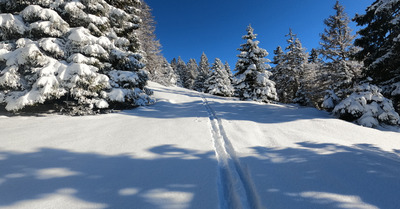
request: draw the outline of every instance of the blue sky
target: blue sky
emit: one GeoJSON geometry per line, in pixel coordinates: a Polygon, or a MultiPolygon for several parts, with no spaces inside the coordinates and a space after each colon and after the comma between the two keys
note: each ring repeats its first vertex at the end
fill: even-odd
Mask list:
{"type": "MultiPolygon", "coordinates": [[[[156,34],[162,45],[162,52],[169,62],[172,58],[180,56],[186,62],[191,58],[195,58],[198,62],[203,51],[205,52],[211,64],[216,57],[228,62],[233,70],[236,63],[238,53],[237,49],[244,42],[241,38],[246,32],[247,25],[251,24],[258,36],[257,38],[260,42],[259,46],[269,52],[268,59],[273,60],[273,51],[279,45],[286,48],[286,35],[290,28],[297,34],[305,48],[309,51],[313,48],[318,48],[320,39],[319,33],[323,33],[324,27],[323,20],[334,14],[333,6],[337,0],[211,0],[145,0],[153,10],[153,14],[157,23],[156,28],[156,34]]],[[[344,6],[350,18],[354,18],[355,13],[364,14],[367,7],[372,4],[374,0],[343,0],[339,2],[344,6]]],[[[356,23],[349,24],[353,29],[353,33],[357,32],[356,23]]]]}

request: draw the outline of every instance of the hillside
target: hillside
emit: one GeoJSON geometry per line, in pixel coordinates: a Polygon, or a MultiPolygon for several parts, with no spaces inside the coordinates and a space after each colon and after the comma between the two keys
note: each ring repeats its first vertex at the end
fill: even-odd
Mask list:
{"type": "Polygon", "coordinates": [[[264,208],[280,209],[303,208],[357,208],[361,209],[374,208],[395,209],[400,207],[400,132],[366,128],[330,117],[327,113],[312,108],[238,101],[233,98],[223,98],[200,93],[177,87],[165,87],[155,83],[149,83],[158,102],[153,105],[111,114],[77,117],[56,115],[0,117],[0,209],[29,208],[110,208],[159,209],[264,208]]]}

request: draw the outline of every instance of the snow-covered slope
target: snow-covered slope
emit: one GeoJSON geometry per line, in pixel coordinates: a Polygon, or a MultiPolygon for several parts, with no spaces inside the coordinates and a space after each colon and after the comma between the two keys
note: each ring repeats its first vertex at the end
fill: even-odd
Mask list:
{"type": "Polygon", "coordinates": [[[17,116],[13,117],[0,116],[0,208],[101,208],[166,209],[195,208],[201,209],[222,208],[278,208],[361,208],[400,208],[400,133],[366,128],[332,118],[326,113],[314,109],[283,105],[269,105],[253,102],[245,102],[202,94],[177,87],[164,87],[151,82],[158,102],[154,105],[107,115],[76,117],[53,115],[38,117],[17,116]]]}

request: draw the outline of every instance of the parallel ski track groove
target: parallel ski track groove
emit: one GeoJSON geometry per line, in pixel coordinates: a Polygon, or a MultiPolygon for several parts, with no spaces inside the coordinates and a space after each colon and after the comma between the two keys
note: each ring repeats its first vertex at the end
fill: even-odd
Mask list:
{"type": "Polygon", "coordinates": [[[218,162],[218,190],[220,202],[220,209],[262,209],[255,187],[249,174],[241,165],[237,157],[233,147],[229,139],[228,138],[221,121],[216,115],[215,111],[212,109],[204,95],[200,95],[204,106],[208,113],[211,125],[211,130],[213,137],[214,147],[218,162]]]}

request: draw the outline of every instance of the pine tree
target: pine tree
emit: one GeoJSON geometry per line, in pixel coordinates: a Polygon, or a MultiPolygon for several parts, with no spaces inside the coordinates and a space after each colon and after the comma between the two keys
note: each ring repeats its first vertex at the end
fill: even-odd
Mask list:
{"type": "Polygon", "coordinates": [[[326,26],[322,35],[321,33],[321,43],[320,41],[321,48],[320,53],[327,59],[333,62],[337,62],[341,60],[348,60],[351,54],[351,50],[355,36],[351,34],[352,31],[348,25],[350,20],[347,14],[345,13],[344,8],[337,0],[333,8],[336,13],[323,21],[326,26]]]}
{"type": "Polygon", "coordinates": [[[161,76],[163,76],[163,72],[164,58],[161,54],[161,45],[155,34],[155,27],[156,23],[151,13],[151,9],[148,4],[142,1],[141,11],[138,16],[142,19],[141,26],[138,30],[138,37],[140,40],[140,46],[144,53],[144,59],[143,61],[146,66],[143,68],[149,72],[149,78],[153,81],[160,83],[168,84],[167,83],[169,79],[161,76]]]}
{"type": "Polygon", "coordinates": [[[226,61],[224,65],[224,67],[228,74],[229,79],[231,82],[232,84],[233,80],[233,75],[232,71],[228,62],[226,61]]]}
{"type": "Polygon", "coordinates": [[[178,61],[177,59],[176,64],[175,71],[177,75],[177,86],[181,87],[185,87],[185,74],[187,70],[187,68],[185,62],[180,58],[182,57],[178,57],[178,61]]]}
{"type": "Polygon", "coordinates": [[[353,46],[353,40],[355,36],[351,34],[351,30],[348,25],[350,21],[344,10],[344,7],[337,1],[334,7],[336,14],[331,16],[324,21],[324,23],[327,27],[321,35],[321,40],[320,44],[321,46],[320,53],[328,62],[323,67],[323,74],[320,78],[324,81],[321,85],[321,91],[331,89],[338,97],[343,99],[350,94],[349,90],[357,79],[359,79],[361,71],[361,66],[359,62],[349,60],[356,50],[353,46]]]}
{"type": "Polygon", "coordinates": [[[234,89],[229,78],[229,75],[225,68],[220,59],[216,58],[211,69],[211,70],[210,74],[205,83],[206,88],[206,92],[215,95],[228,97],[233,96],[234,92],[234,89]]]}
{"type": "Polygon", "coordinates": [[[356,55],[357,60],[364,62],[365,69],[364,74],[372,78],[374,83],[383,86],[384,92],[383,90],[384,95],[393,100],[395,107],[400,114],[400,45],[399,41],[400,31],[399,19],[400,1],[396,0],[376,0],[373,4],[366,9],[366,14],[362,15],[358,15],[353,19],[357,22],[358,26],[366,26],[357,33],[361,36],[355,40],[355,45],[362,48],[356,55]]]}
{"type": "Polygon", "coordinates": [[[254,31],[250,24],[247,28],[247,35],[242,36],[242,39],[246,40],[246,43],[242,44],[240,49],[237,49],[241,52],[238,56],[238,60],[235,67],[237,72],[235,75],[234,87],[237,95],[240,99],[245,100],[251,100],[267,102],[274,101],[278,100],[275,87],[275,83],[268,78],[273,74],[266,69],[270,69],[270,66],[265,63],[270,61],[265,58],[268,54],[266,50],[258,47],[259,41],[255,40],[257,35],[253,33],[254,31]]]}
{"type": "Polygon", "coordinates": [[[176,71],[177,62],[176,58],[173,58],[170,63],[171,67],[176,71]]]}
{"type": "MultiPolygon", "coordinates": [[[[285,55],[285,54],[282,48],[280,47],[282,46],[278,46],[274,51],[274,55],[275,53],[272,63],[276,65],[282,64],[284,63],[285,55]]],[[[273,73],[275,70],[276,69],[272,69],[273,73]]]]}
{"type": "Polygon", "coordinates": [[[317,63],[322,63],[322,59],[319,57],[320,55],[319,51],[317,49],[313,48],[310,53],[308,60],[308,63],[314,63],[319,64],[317,63]]]}
{"type": "Polygon", "coordinates": [[[184,76],[184,87],[188,89],[193,89],[194,87],[195,80],[198,74],[198,69],[199,67],[195,59],[190,59],[187,64],[186,66],[186,70],[184,76]]]}
{"type": "Polygon", "coordinates": [[[174,70],[171,66],[171,65],[164,57],[163,62],[163,63],[160,70],[155,72],[156,73],[155,76],[159,78],[163,78],[164,79],[159,79],[157,82],[163,85],[168,86],[176,85],[177,77],[174,70]]]}
{"type": "Polygon", "coordinates": [[[290,28],[289,34],[285,35],[288,37],[287,41],[288,45],[286,48],[287,52],[285,54],[279,46],[275,51],[276,53],[274,62],[276,65],[273,71],[274,75],[272,76],[272,80],[275,81],[278,94],[280,101],[286,103],[290,103],[295,102],[304,104],[308,103],[307,99],[305,94],[307,94],[303,88],[302,82],[303,82],[304,67],[307,62],[307,54],[300,41],[292,31],[290,28]]]}
{"type": "Polygon", "coordinates": [[[196,77],[193,89],[200,92],[204,92],[205,90],[204,83],[208,77],[210,69],[210,65],[207,57],[205,53],[203,52],[201,56],[201,57],[198,69],[198,76],[196,77]]]}
{"type": "Polygon", "coordinates": [[[117,107],[131,107],[151,103],[152,99],[148,96],[149,92],[145,88],[147,77],[146,72],[142,70],[141,56],[137,47],[139,41],[135,35],[140,20],[135,14],[140,3],[136,1],[129,1],[123,2],[123,10],[102,0],[61,2],[43,1],[37,1],[36,6],[28,1],[0,1],[0,22],[8,24],[0,25],[0,103],[4,103],[8,111],[17,111],[30,106],[35,106],[46,103],[50,109],[55,109],[57,105],[71,114],[86,114],[117,107]]]}

